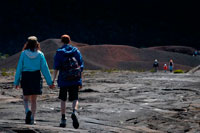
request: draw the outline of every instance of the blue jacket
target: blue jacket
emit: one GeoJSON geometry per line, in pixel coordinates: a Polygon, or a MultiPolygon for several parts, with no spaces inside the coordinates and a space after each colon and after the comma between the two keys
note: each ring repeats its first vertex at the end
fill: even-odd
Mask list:
{"type": "Polygon", "coordinates": [[[45,58],[43,53],[42,52],[38,50],[38,51],[33,52],[29,50],[26,50],[22,51],[22,52],[20,56],[20,60],[19,58],[17,69],[16,71],[14,85],[19,85],[19,84],[21,77],[21,73],[24,71],[34,71],[41,70],[42,73],[44,77],[45,78],[48,85],[52,85],[52,81],[48,66],[45,58]]]}
{"type": "MultiPolygon", "coordinates": [[[[65,44],[61,47],[62,48],[57,49],[56,54],[54,57],[54,69],[56,70],[60,70],[61,68],[63,66],[61,66],[64,60],[65,56],[65,54],[72,54],[73,52],[74,56],[78,62],[79,66],[81,67],[81,71],[83,71],[84,64],[83,61],[82,56],[80,52],[77,48],[72,46],[73,45],[65,44]]],[[[60,71],[59,72],[58,80],[57,82],[59,87],[64,87],[76,85],[80,85],[81,87],[82,83],[82,79],[73,81],[67,81],[63,80],[60,73],[62,72],[60,71]]]]}

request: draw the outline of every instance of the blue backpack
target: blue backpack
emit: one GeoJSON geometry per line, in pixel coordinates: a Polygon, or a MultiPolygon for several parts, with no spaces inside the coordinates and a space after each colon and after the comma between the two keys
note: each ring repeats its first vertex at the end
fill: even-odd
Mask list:
{"type": "Polygon", "coordinates": [[[81,69],[76,58],[75,57],[73,53],[69,54],[65,54],[65,58],[62,64],[61,71],[61,75],[62,79],[67,81],[78,80],[81,78],[81,69]]]}

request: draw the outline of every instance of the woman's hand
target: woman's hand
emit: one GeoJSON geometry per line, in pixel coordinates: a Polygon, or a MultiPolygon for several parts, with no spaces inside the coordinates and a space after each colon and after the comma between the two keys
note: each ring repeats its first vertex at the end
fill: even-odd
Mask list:
{"type": "Polygon", "coordinates": [[[17,86],[16,84],[15,89],[19,90],[20,86],[18,84],[17,86]]]}
{"type": "Polygon", "coordinates": [[[49,85],[50,90],[51,89],[54,89],[55,87],[55,85],[53,84],[51,85],[49,85]]]}

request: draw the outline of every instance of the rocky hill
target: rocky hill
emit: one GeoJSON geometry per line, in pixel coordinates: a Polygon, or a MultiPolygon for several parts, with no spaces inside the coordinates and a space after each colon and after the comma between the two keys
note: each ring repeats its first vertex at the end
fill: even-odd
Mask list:
{"type": "Polygon", "coordinates": [[[19,51],[29,35],[36,35],[40,41],[50,38],[58,38],[63,34],[69,34],[74,41],[87,43],[91,45],[108,44],[117,44],[128,45],[139,48],[143,47],[160,46],[170,45],[189,46],[199,49],[199,31],[200,29],[198,16],[199,8],[198,3],[194,1],[171,1],[149,0],[137,0],[133,1],[113,0],[63,0],[56,1],[52,0],[21,0],[19,1],[8,0],[4,1],[1,1],[0,8],[0,53],[12,55],[19,51]]]}
{"type": "MultiPolygon", "coordinates": [[[[83,44],[75,42],[72,41],[72,45],[76,46],[81,52],[83,56],[85,67],[85,69],[120,69],[127,70],[125,69],[132,70],[150,70],[152,69],[152,65],[155,59],[159,59],[158,60],[160,64],[160,69],[163,69],[163,64],[168,64],[169,60],[172,58],[175,64],[175,69],[181,69],[188,70],[199,65],[200,63],[200,58],[185,54],[166,51],[154,49],[155,48],[145,48],[141,49],[129,46],[123,45],[110,45],[106,44],[102,45],[93,45],[83,44]]],[[[41,42],[41,46],[42,50],[44,53],[49,66],[51,69],[53,66],[53,58],[55,54],[57,48],[61,47],[61,43],[59,39],[48,39],[46,40],[41,42]]],[[[16,53],[16,54],[0,62],[0,68],[16,68],[20,53],[16,53]]]]}
{"type": "Polygon", "coordinates": [[[174,52],[181,53],[191,55],[195,54],[194,53],[195,49],[191,47],[181,46],[156,46],[154,47],[150,47],[150,49],[160,50],[165,51],[174,52]]]}

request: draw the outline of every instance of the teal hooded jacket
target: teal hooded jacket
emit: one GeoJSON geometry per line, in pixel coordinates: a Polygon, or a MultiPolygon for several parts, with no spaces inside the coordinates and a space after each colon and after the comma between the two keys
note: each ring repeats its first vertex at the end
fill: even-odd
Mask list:
{"type": "Polygon", "coordinates": [[[26,50],[22,51],[21,56],[20,54],[20,59],[19,59],[16,72],[15,77],[14,85],[19,85],[21,77],[21,73],[25,71],[34,71],[41,70],[42,73],[48,85],[52,85],[52,81],[49,69],[45,58],[43,53],[42,52],[38,50],[33,52],[32,51],[28,49],[29,50],[26,50]]]}

